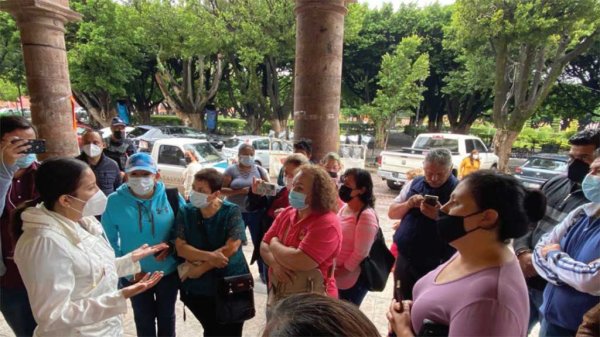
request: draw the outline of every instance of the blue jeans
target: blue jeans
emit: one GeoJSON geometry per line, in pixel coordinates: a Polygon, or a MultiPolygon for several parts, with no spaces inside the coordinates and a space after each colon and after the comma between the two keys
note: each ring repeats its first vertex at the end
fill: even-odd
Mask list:
{"type": "Polygon", "coordinates": [[[529,287],[528,286],[529,302],[530,308],[528,328],[528,334],[530,333],[533,327],[538,322],[542,323],[543,319],[543,315],[539,310],[543,302],[543,290],[539,290],[535,288],[529,287]]]}
{"type": "Polygon", "coordinates": [[[541,322],[540,334],[538,335],[541,337],[564,337],[575,336],[576,332],[550,323],[546,319],[541,322]]]}
{"type": "Polygon", "coordinates": [[[32,336],[34,330],[37,325],[32,313],[26,290],[24,289],[16,289],[0,288],[0,309],[6,321],[16,336],[32,336]]]}
{"type": "MultiPolygon", "coordinates": [[[[260,246],[262,239],[261,217],[264,216],[264,212],[259,211],[257,212],[243,212],[242,215],[243,220],[246,226],[249,228],[252,242],[255,248],[260,246]]],[[[257,264],[261,279],[265,282],[267,273],[265,273],[266,267],[261,257],[257,258],[257,264]]]]}
{"type": "MultiPolygon", "coordinates": [[[[175,305],[180,282],[177,271],[163,277],[156,286],[146,291],[131,298],[137,335],[140,337],[175,336],[175,305]],[[158,334],[156,327],[158,325],[158,334]]],[[[128,281],[124,281],[124,288],[132,284],[128,281]]]]}
{"type": "Polygon", "coordinates": [[[365,297],[368,292],[368,290],[364,284],[360,276],[357,281],[351,288],[343,290],[342,289],[338,289],[339,299],[348,301],[360,307],[361,304],[365,297]]]}

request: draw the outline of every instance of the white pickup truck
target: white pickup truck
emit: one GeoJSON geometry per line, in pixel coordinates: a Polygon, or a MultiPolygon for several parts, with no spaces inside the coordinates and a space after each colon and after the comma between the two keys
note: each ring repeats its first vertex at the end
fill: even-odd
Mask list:
{"type": "Polygon", "coordinates": [[[498,157],[486,147],[480,138],[471,135],[436,133],[427,133],[418,135],[413,143],[411,148],[406,148],[396,151],[384,151],[381,153],[380,166],[378,170],[378,174],[382,179],[386,181],[389,188],[395,190],[399,189],[407,180],[406,174],[409,170],[422,167],[424,159],[428,151],[437,148],[445,148],[451,151],[453,164],[453,172],[456,173],[462,160],[474,149],[478,150],[482,169],[496,168],[498,164],[498,157]]]}
{"type": "Polygon", "coordinates": [[[182,194],[183,192],[183,172],[187,165],[184,156],[185,151],[189,150],[194,151],[199,159],[199,163],[204,167],[216,168],[219,172],[223,172],[227,167],[227,162],[223,156],[206,140],[193,139],[189,138],[166,138],[157,140],[152,149],[151,155],[157,164],[162,180],[168,188],[177,187],[182,194]]]}

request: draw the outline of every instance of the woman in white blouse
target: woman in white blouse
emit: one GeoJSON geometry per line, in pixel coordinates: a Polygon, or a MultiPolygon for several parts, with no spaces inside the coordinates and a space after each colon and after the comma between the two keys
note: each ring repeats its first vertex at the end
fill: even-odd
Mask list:
{"type": "Polygon", "coordinates": [[[145,245],[127,255],[117,259],[105,236],[101,225],[94,216],[103,213],[107,198],[97,186],[95,176],[87,164],[71,158],[56,158],[46,160],[39,168],[36,174],[35,183],[40,196],[39,200],[30,201],[18,208],[13,221],[14,236],[19,238],[16,246],[14,258],[27,290],[33,314],[38,325],[34,332],[34,336],[123,336],[121,316],[127,309],[126,299],[136,295],[155,285],[163,276],[159,273],[145,276],[143,280],[129,287],[118,290],[118,277],[133,274],[140,271],[139,259],[162,251],[168,246],[164,244],[151,247],[145,245]]]}

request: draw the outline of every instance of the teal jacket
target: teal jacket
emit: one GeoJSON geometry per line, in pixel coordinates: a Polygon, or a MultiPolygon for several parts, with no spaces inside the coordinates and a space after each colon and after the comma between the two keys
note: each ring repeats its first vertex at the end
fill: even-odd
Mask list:
{"type": "MultiPolygon", "coordinates": [[[[125,255],[146,243],[152,245],[173,240],[175,236],[175,217],[167,198],[164,184],[159,181],[156,185],[152,198],[147,200],[140,199],[132,195],[127,184],[122,185],[108,197],[108,204],[101,221],[109,241],[114,250],[117,257],[125,255]]],[[[143,272],[163,271],[166,275],[175,271],[177,264],[176,258],[172,255],[163,261],[157,261],[152,255],[141,260],[141,267],[143,272]]],[[[179,195],[179,207],[183,206],[186,201],[179,195]]]]}

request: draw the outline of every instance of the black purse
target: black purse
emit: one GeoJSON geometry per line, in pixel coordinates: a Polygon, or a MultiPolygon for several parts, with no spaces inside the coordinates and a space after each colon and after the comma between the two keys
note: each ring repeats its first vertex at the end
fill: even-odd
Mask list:
{"type": "Polygon", "coordinates": [[[368,256],[360,263],[361,271],[360,277],[362,278],[363,282],[369,291],[383,291],[390,273],[395,262],[395,258],[394,257],[387,247],[385,241],[381,228],[378,228],[378,232],[373,243],[368,256]]]}
{"type": "Polygon", "coordinates": [[[254,289],[254,281],[251,273],[241,275],[225,277],[219,280],[217,287],[216,306],[216,314],[217,320],[220,324],[239,323],[254,317],[256,312],[255,309],[253,287],[254,289]]]}

